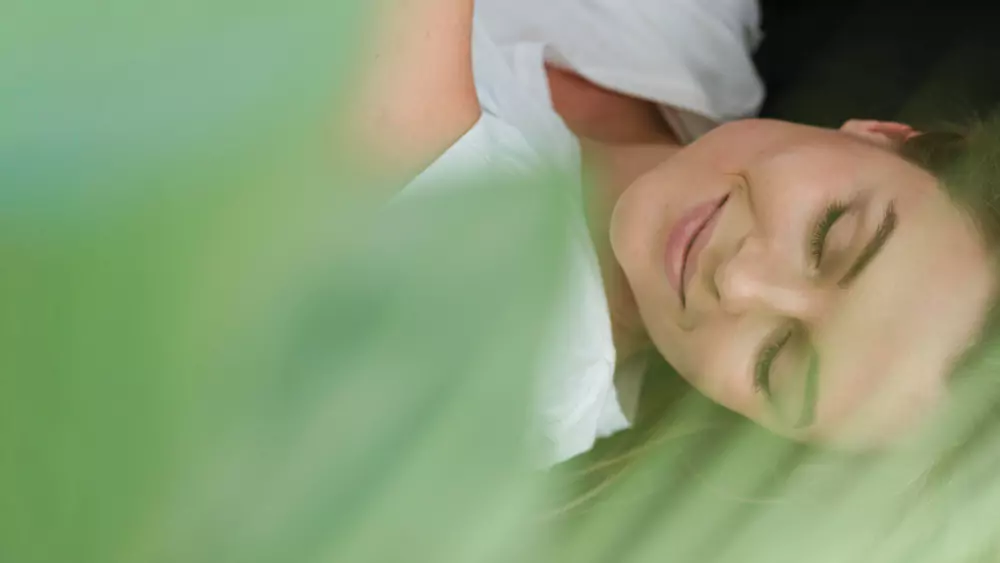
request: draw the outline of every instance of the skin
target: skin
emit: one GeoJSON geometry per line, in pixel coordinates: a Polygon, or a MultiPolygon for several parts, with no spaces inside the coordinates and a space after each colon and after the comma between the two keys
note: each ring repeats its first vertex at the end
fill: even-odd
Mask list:
{"type": "Polygon", "coordinates": [[[388,197],[438,157],[476,123],[481,112],[473,80],[471,50],[473,0],[378,0],[365,5],[370,12],[369,29],[358,35],[364,39],[356,54],[357,68],[343,113],[335,115],[331,127],[337,148],[346,155],[345,161],[358,168],[368,186],[386,185],[392,191],[381,195],[388,197]]]}
{"type": "Polygon", "coordinates": [[[839,132],[770,120],[747,120],[723,125],[677,153],[632,183],[616,202],[609,235],[614,256],[623,272],[650,340],[678,372],[709,398],[788,437],[859,447],[884,444],[914,429],[941,400],[950,364],[975,336],[996,284],[981,240],[968,218],[951,203],[933,176],[893,154],[894,125],[859,121],[839,132]],[[680,217],[695,206],[728,195],[707,244],[696,261],[684,304],[667,278],[664,254],[667,236],[680,217]],[[897,225],[880,252],[847,287],[837,283],[875,234],[891,202],[897,225]],[[859,202],[831,225],[819,265],[810,253],[815,224],[833,202],[859,202]],[[791,334],[769,369],[770,399],[755,382],[760,351],[785,334],[791,334]],[[815,419],[806,428],[795,428],[806,399],[806,378],[812,353],[817,359],[815,419]]]}
{"type": "Polygon", "coordinates": [[[970,220],[950,202],[934,177],[896,155],[897,147],[918,132],[903,124],[852,119],[837,131],[766,120],[750,120],[724,125],[686,148],[678,142],[651,103],[604,89],[565,69],[547,69],[553,105],[580,140],[584,164],[591,179],[587,188],[588,220],[601,263],[618,355],[624,359],[654,345],[680,374],[711,399],[785,436],[854,448],[893,445],[921,424],[941,401],[950,364],[974,338],[996,287],[991,263],[970,220]],[[699,204],[729,195],[715,228],[695,267],[684,305],[666,277],[665,244],[677,219],[699,204]],[[876,256],[848,283],[840,283],[876,234],[891,202],[896,225],[876,256]],[[832,203],[856,202],[830,225],[819,262],[811,253],[816,225],[832,203]],[[787,334],[791,335],[766,371],[767,386],[759,384],[758,365],[763,350],[787,334]],[[815,369],[812,417],[804,420],[810,367],[815,369]]]}
{"type": "MultiPolygon", "coordinates": [[[[620,357],[629,355],[649,340],[684,377],[711,399],[789,437],[858,445],[882,444],[915,427],[941,399],[950,364],[975,336],[995,286],[989,260],[969,219],[948,200],[933,177],[888,150],[909,129],[887,124],[858,122],[840,132],[772,121],[750,120],[723,125],[687,147],[679,146],[650,103],[616,94],[550,69],[553,104],[580,139],[585,164],[598,186],[588,186],[588,218],[602,265],[620,357]],[[667,280],[663,249],[670,229],[693,206],[728,195],[709,241],[695,264],[685,303],[667,280]],[[898,224],[880,253],[848,287],[836,282],[871,237],[891,201],[898,224]],[[808,252],[814,223],[832,202],[861,201],[834,224],[824,245],[824,261],[813,265],[808,252]],[[754,381],[760,348],[786,333],[792,334],[770,367],[770,399],[754,381]],[[807,428],[797,428],[794,422],[803,405],[808,357],[817,357],[815,418],[807,428]]],[[[471,127],[479,115],[469,57],[472,0],[385,0],[378,6],[389,22],[367,48],[350,137],[395,166],[389,175],[405,179],[424,166],[471,127]],[[428,80],[421,69],[440,67],[442,80],[428,80]]]]}

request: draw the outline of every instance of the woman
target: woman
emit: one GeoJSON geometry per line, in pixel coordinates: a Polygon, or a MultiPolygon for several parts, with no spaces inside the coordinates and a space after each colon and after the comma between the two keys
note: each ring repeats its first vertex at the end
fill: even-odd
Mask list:
{"type": "Polygon", "coordinates": [[[570,178],[582,168],[591,172],[584,191],[586,247],[574,249],[563,324],[544,374],[538,415],[548,462],[558,462],[588,449],[596,438],[627,426],[644,352],[653,347],[686,379],[709,398],[784,436],[857,447],[885,444],[911,432],[940,403],[954,362],[978,337],[997,290],[989,223],[993,219],[989,193],[977,192],[961,206],[930,169],[904,156],[920,145],[920,135],[905,124],[853,120],[837,131],[767,120],[732,121],[706,132],[682,124],[705,123],[711,104],[662,110],[667,96],[645,100],[606,89],[585,78],[559,45],[528,43],[500,46],[488,37],[490,21],[473,23],[470,0],[431,0],[418,4],[387,2],[388,21],[374,57],[358,128],[376,153],[395,161],[400,178],[424,169],[402,192],[414,195],[470,167],[471,159],[497,153],[525,168],[555,167],[570,178]]]}

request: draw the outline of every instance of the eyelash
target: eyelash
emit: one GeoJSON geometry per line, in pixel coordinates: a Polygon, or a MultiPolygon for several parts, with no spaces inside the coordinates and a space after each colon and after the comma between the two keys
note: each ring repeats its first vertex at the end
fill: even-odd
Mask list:
{"type": "Polygon", "coordinates": [[[822,260],[826,239],[834,224],[847,212],[849,208],[848,204],[841,202],[834,202],[828,206],[821,219],[817,224],[813,232],[810,242],[810,252],[814,262],[814,266],[819,266],[822,260]]]}
{"type": "Polygon", "coordinates": [[[785,346],[792,336],[792,331],[790,330],[783,334],[780,338],[765,345],[758,355],[758,360],[755,366],[754,381],[754,388],[758,391],[770,396],[770,372],[771,366],[781,349],[785,346]]]}

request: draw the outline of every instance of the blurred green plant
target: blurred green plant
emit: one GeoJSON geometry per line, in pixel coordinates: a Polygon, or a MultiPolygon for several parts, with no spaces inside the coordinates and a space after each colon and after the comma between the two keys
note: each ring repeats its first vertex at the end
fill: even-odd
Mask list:
{"type": "Polygon", "coordinates": [[[363,15],[359,2],[215,2],[6,3],[0,44],[0,529],[0,561],[12,563],[518,561],[967,561],[990,545],[1000,492],[990,473],[992,450],[984,450],[957,496],[903,496],[924,465],[904,457],[848,465],[808,452],[728,418],[695,397],[684,398],[651,426],[662,437],[635,457],[613,440],[590,456],[546,475],[533,470],[524,448],[532,374],[559,272],[564,218],[557,179],[483,175],[479,187],[398,203],[374,218],[366,187],[338,160],[329,129],[363,15]],[[597,462],[608,451],[623,459],[597,462]],[[963,526],[944,525],[963,513],[963,526]]]}
{"type": "Polygon", "coordinates": [[[538,494],[523,456],[529,377],[558,265],[560,217],[535,184],[487,178],[480,189],[420,204],[399,204],[375,225],[366,189],[337,157],[330,128],[363,15],[357,2],[139,4],[113,1],[90,6],[38,2],[7,5],[0,54],[0,253],[0,453],[0,562],[380,561],[509,559],[532,531],[520,517],[538,494]]]}

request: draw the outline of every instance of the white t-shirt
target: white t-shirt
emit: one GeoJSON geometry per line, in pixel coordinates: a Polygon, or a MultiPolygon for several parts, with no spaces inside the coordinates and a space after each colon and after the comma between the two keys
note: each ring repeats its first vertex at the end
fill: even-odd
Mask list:
{"type": "Polygon", "coordinates": [[[597,258],[584,219],[578,142],[552,108],[544,65],[548,61],[569,67],[602,86],[661,103],[666,117],[686,142],[717,123],[755,112],[763,93],[748,55],[756,40],[757,12],[753,0],[637,0],[611,8],[612,0],[550,0],[538,3],[528,0],[478,0],[473,36],[474,76],[482,113],[478,123],[402,191],[400,198],[413,197],[447,184],[440,179],[499,164],[515,172],[555,168],[577,188],[564,199],[573,207],[566,271],[552,337],[539,370],[531,443],[540,444],[541,465],[552,465],[589,450],[597,439],[627,427],[635,406],[641,373],[624,373],[620,365],[616,389],[616,358],[609,311],[597,258]]]}
{"type": "Polygon", "coordinates": [[[477,13],[493,39],[502,46],[530,43],[547,44],[547,61],[571,69],[597,84],[636,97],[659,102],[669,122],[684,141],[689,142],[720,122],[746,117],[755,114],[763,100],[764,89],[752,63],[751,55],[762,37],[758,0],[544,0],[476,0],[477,13]]]}

